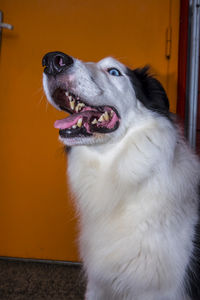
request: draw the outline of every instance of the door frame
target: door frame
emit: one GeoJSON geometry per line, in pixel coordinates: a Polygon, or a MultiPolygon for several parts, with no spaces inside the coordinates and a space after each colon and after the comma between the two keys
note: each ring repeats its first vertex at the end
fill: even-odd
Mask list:
{"type": "Polygon", "coordinates": [[[178,87],[177,108],[177,113],[182,123],[184,124],[185,119],[186,115],[186,94],[187,72],[187,67],[188,45],[188,33],[189,11],[189,1],[187,0],[181,0],[180,3],[180,17],[179,38],[179,43],[178,64],[178,87]]]}

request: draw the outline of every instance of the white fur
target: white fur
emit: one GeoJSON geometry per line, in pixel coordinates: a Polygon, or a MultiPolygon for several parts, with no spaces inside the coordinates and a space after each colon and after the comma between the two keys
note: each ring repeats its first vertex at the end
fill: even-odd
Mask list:
{"type": "MultiPolygon", "coordinates": [[[[80,95],[84,95],[88,101],[95,101],[96,105],[108,103],[110,105],[114,103],[121,115],[121,123],[118,131],[99,137],[93,137],[88,144],[82,140],[73,147],[69,155],[68,164],[68,172],[72,190],[77,200],[77,208],[80,215],[80,253],[88,279],[86,300],[184,300],[189,299],[186,293],[185,282],[186,271],[192,255],[194,231],[197,220],[198,201],[197,188],[199,180],[199,162],[184,141],[175,125],[166,118],[147,110],[136,98],[127,76],[106,79],[98,68],[102,63],[87,65],[78,61],[76,65],[73,89],[80,95]],[[99,94],[98,90],[88,76],[92,66],[97,84],[103,89],[103,93],[99,94]],[[90,84],[93,88],[91,93],[90,84]],[[76,71],[81,70],[82,74],[76,71]]],[[[103,65],[113,63],[125,71],[125,67],[116,61],[109,59],[103,61],[103,65]]],[[[71,141],[62,139],[64,143],[71,145],[71,141]]]]}

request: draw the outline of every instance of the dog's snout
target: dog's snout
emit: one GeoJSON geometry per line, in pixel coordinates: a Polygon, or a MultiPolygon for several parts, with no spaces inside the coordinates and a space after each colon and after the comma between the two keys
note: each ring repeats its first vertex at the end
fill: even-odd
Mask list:
{"type": "Polygon", "coordinates": [[[42,66],[46,68],[44,68],[44,73],[48,75],[51,75],[56,76],[56,75],[61,73],[71,66],[72,66],[74,62],[72,57],[68,56],[68,55],[61,52],[49,52],[43,57],[42,62],[42,66]]]}

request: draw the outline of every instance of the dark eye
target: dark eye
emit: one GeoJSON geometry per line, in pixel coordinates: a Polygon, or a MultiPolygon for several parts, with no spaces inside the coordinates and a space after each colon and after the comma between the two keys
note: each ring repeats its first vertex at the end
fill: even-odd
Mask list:
{"type": "Polygon", "coordinates": [[[115,76],[122,76],[121,72],[117,69],[115,68],[110,68],[107,70],[110,75],[115,76]]]}

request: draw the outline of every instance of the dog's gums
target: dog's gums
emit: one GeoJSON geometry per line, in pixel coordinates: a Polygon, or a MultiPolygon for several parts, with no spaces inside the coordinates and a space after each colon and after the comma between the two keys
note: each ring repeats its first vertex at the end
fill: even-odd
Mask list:
{"type": "Polygon", "coordinates": [[[67,91],[57,87],[52,96],[55,102],[60,108],[62,110],[66,111],[72,115],[69,116],[61,120],[57,120],[54,125],[56,128],[60,129],[60,135],[63,137],[89,136],[96,132],[101,133],[109,133],[117,129],[119,125],[120,119],[118,113],[115,108],[108,106],[93,106],[87,105],[85,101],[84,102],[77,96],[67,91]]]}

